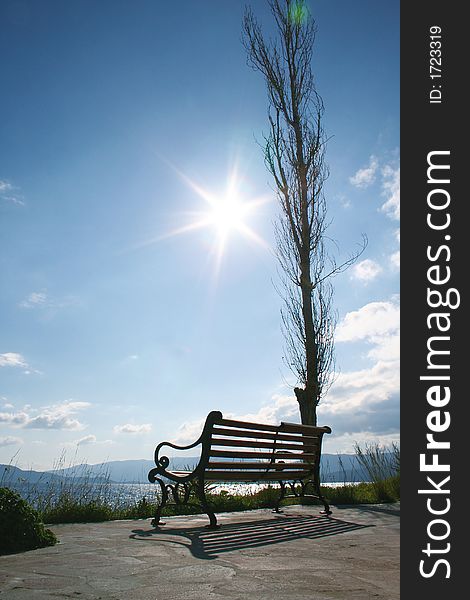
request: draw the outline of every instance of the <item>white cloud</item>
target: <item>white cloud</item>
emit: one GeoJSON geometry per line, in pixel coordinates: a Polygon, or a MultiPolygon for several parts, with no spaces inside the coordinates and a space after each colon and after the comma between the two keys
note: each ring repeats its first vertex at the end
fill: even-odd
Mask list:
{"type": "Polygon", "coordinates": [[[400,385],[398,360],[381,360],[369,368],[339,374],[325,397],[321,402],[318,409],[319,424],[324,423],[330,425],[333,430],[336,451],[343,450],[346,443],[351,445],[355,442],[363,445],[369,441],[375,441],[384,444],[399,440],[399,389],[400,385]]]}
{"type": "Polygon", "coordinates": [[[85,426],[73,416],[78,412],[92,405],[87,402],[68,401],[63,403],[44,407],[39,410],[34,410],[30,407],[26,407],[21,411],[15,413],[11,412],[4,412],[0,413],[0,423],[20,428],[37,429],[82,430],[85,426]]]}
{"type": "MultiPolygon", "coordinates": [[[[259,408],[258,411],[250,413],[223,413],[223,418],[271,424],[277,424],[282,421],[293,422],[298,422],[299,418],[298,401],[292,396],[285,396],[276,394],[272,398],[270,403],[259,408]]],[[[177,444],[189,444],[197,440],[202,432],[205,421],[205,417],[197,420],[184,422],[179,428],[176,436],[173,441],[177,444]]]]}
{"type": "Polygon", "coordinates": [[[26,369],[24,372],[24,374],[29,375],[33,374],[37,374],[41,375],[44,374],[40,371],[35,369],[26,369]]]}
{"type": "Polygon", "coordinates": [[[72,442],[63,445],[66,446],[71,447],[87,445],[110,445],[114,443],[112,440],[106,440],[98,441],[96,435],[90,434],[72,442]]]}
{"type": "Polygon", "coordinates": [[[23,356],[18,353],[7,352],[9,353],[0,354],[0,367],[18,367],[24,369],[23,373],[27,375],[36,374],[43,374],[39,371],[30,367],[23,356]]]}
{"type": "Polygon", "coordinates": [[[49,294],[44,290],[40,291],[33,291],[24,299],[17,304],[22,308],[29,309],[61,309],[70,306],[78,305],[79,301],[76,297],[70,295],[60,298],[51,298],[49,294]]]}
{"type": "Polygon", "coordinates": [[[381,210],[385,212],[389,217],[395,220],[400,220],[400,169],[399,167],[395,169],[389,165],[386,165],[382,170],[382,194],[386,199],[385,203],[382,205],[381,210]]]}
{"type": "Polygon", "coordinates": [[[356,444],[363,448],[369,445],[373,445],[377,444],[382,447],[390,447],[394,444],[400,444],[400,434],[398,430],[387,433],[377,433],[362,430],[351,433],[347,432],[339,433],[335,431],[333,437],[327,436],[324,438],[323,453],[344,453],[353,454],[353,450],[356,444]],[[333,451],[329,446],[334,444],[333,451]]]}
{"type": "Polygon", "coordinates": [[[43,306],[47,303],[47,294],[44,292],[31,292],[25,300],[21,301],[19,305],[24,308],[33,308],[43,306]]]}
{"type": "Polygon", "coordinates": [[[356,187],[361,188],[366,188],[373,184],[376,177],[376,173],[378,169],[379,163],[377,159],[374,155],[370,155],[369,162],[368,166],[358,170],[350,179],[350,183],[356,187]]]}
{"type": "Polygon", "coordinates": [[[350,417],[358,409],[369,409],[375,405],[381,404],[398,391],[399,380],[398,361],[379,361],[370,368],[338,374],[325,399],[322,403],[322,414],[327,413],[331,415],[349,413],[350,417]]]}
{"type": "Polygon", "coordinates": [[[250,421],[261,422],[271,424],[275,424],[281,421],[298,420],[298,404],[294,397],[288,397],[281,395],[273,395],[271,404],[261,407],[256,413],[247,413],[240,415],[229,416],[228,418],[234,418],[246,421],[250,421]]]}
{"type": "Polygon", "coordinates": [[[373,363],[371,367],[339,374],[319,407],[319,413],[324,421],[332,426],[340,437],[338,444],[340,450],[356,441],[362,444],[373,441],[386,445],[399,440],[399,422],[400,354],[399,333],[400,323],[399,296],[394,296],[389,301],[373,302],[347,314],[337,327],[335,340],[342,343],[362,341],[370,345],[367,355],[373,363]]]}
{"type": "Polygon", "coordinates": [[[96,443],[97,439],[95,435],[91,434],[90,434],[79,439],[74,442],[76,445],[83,445],[96,443]]]}
{"type": "Polygon", "coordinates": [[[377,339],[385,335],[394,335],[399,331],[400,323],[400,312],[398,302],[398,298],[393,298],[392,301],[372,302],[355,311],[349,312],[337,326],[336,331],[335,338],[337,342],[345,342],[363,340],[367,340],[373,343],[377,343],[377,339]]]}
{"type": "MultiPolygon", "coordinates": [[[[390,262],[393,270],[398,271],[396,270],[400,270],[400,250],[396,251],[390,255],[390,262]]],[[[396,241],[399,246],[400,244],[400,230],[399,228],[395,230],[394,235],[396,241]]]]}
{"type": "Polygon", "coordinates": [[[380,361],[398,361],[400,356],[400,337],[399,332],[396,333],[378,337],[370,340],[374,345],[367,354],[370,359],[380,361]]]}
{"type": "Polygon", "coordinates": [[[120,426],[116,425],[113,429],[115,433],[135,434],[140,433],[149,433],[152,428],[151,424],[143,424],[139,425],[131,424],[120,425],[120,426]]]}
{"type": "Polygon", "coordinates": [[[18,367],[27,368],[28,366],[23,356],[19,353],[7,352],[9,353],[0,354],[0,367],[18,367]]]}
{"type": "MultiPolygon", "coordinates": [[[[387,214],[390,218],[399,221],[400,219],[400,167],[395,167],[390,164],[386,164],[380,171],[381,193],[385,200],[380,209],[387,214]]],[[[372,185],[376,180],[379,169],[379,160],[373,155],[370,156],[368,166],[358,170],[353,176],[349,178],[350,183],[356,187],[364,189],[372,185]]]]}
{"type": "Polygon", "coordinates": [[[29,415],[25,412],[10,413],[6,412],[0,412],[0,424],[4,424],[16,427],[22,427],[27,423],[29,419],[29,415]]]}
{"type": "Polygon", "coordinates": [[[394,269],[399,270],[400,268],[400,250],[399,250],[395,252],[390,256],[390,261],[394,269]]]}
{"type": "Polygon", "coordinates": [[[377,262],[370,259],[366,259],[361,261],[353,266],[351,272],[351,278],[356,279],[360,281],[367,282],[371,281],[377,277],[382,271],[382,268],[377,262]]]}
{"type": "Polygon", "coordinates": [[[342,207],[345,209],[347,209],[351,208],[352,204],[349,198],[342,194],[341,193],[338,197],[337,195],[337,199],[342,207]]]}
{"type": "Polygon", "coordinates": [[[0,447],[4,447],[14,445],[19,445],[23,444],[23,440],[22,439],[17,437],[8,436],[6,437],[0,437],[0,447]]]}
{"type": "Polygon", "coordinates": [[[186,445],[191,443],[197,440],[201,434],[204,426],[205,418],[201,418],[196,420],[184,422],[179,428],[176,437],[172,441],[177,444],[182,445],[186,445]]]}
{"type": "MultiPolygon", "coordinates": [[[[380,171],[381,195],[385,198],[385,202],[381,205],[381,210],[387,214],[391,219],[400,220],[400,168],[396,167],[391,164],[386,164],[380,171]]],[[[350,183],[358,188],[364,189],[372,185],[376,181],[379,170],[379,160],[374,155],[370,155],[368,166],[358,170],[350,179],[350,183]]]]}
{"type": "Polygon", "coordinates": [[[0,200],[22,206],[24,205],[24,201],[21,198],[16,192],[16,188],[9,182],[5,180],[0,180],[0,200]]]}
{"type": "Polygon", "coordinates": [[[129,366],[133,364],[136,364],[140,359],[140,355],[136,354],[130,354],[125,357],[120,361],[121,365],[125,366],[129,366]]]}

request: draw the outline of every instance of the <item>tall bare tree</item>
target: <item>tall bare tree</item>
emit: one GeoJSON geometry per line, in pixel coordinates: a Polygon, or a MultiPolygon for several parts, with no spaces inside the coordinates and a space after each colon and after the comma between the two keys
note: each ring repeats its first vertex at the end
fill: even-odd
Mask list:
{"type": "Polygon", "coordinates": [[[316,30],[315,22],[303,2],[291,0],[268,0],[277,30],[277,36],[275,40],[266,39],[251,9],[246,9],[243,26],[244,32],[243,40],[250,65],[262,74],[266,82],[269,104],[269,133],[265,138],[264,154],[266,166],[273,177],[281,211],[276,227],[277,256],[282,270],[280,291],[285,304],[281,311],[283,332],[286,340],[286,363],[298,379],[294,392],[299,404],[302,423],[316,425],[316,408],[331,379],[334,363],[334,330],[336,322],[332,304],[333,291],[331,278],[351,265],[363,250],[366,243],[365,237],[361,249],[339,265],[326,248],[326,232],[328,225],[323,187],[329,173],[325,161],[326,138],[322,123],[324,111],[323,101],[317,92],[311,67],[316,30]]]}

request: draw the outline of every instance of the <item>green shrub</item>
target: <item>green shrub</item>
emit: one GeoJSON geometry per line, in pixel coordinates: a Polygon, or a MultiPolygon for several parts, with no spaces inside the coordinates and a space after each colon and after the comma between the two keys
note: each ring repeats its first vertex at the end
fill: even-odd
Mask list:
{"type": "Polygon", "coordinates": [[[322,492],[324,496],[328,498],[329,502],[336,505],[373,504],[395,502],[400,500],[400,479],[399,474],[385,479],[372,482],[364,482],[356,484],[347,484],[336,487],[330,487],[322,486],[322,492]]]}
{"type": "Polygon", "coordinates": [[[142,499],[130,505],[114,509],[112,513],[111,519],[146,519],[154,516],[155,510],[155,505],[147,501],[146,497],[143,497],[142,499]]]}
{"type": "Polygon", "coordinates": [[[7,488],[0,488],[0,555],[7,554],[40,548],[53,545],[57,543],[57,539],[53,533],[41,523],[38,513],[32,507],[15,492],[7,488]]]}
{"type": "Polygon", "coordinates": [[[280,493],[279,489],[270,485],[266,487],[261,489],[253,494],[254,508],[274,508],[277,504],[280,493]]]}

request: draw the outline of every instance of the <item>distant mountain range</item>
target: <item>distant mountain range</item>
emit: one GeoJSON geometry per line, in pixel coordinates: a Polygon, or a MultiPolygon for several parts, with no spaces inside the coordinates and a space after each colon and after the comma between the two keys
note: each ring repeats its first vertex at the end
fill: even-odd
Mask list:
{"type": "MultiPolygon", "coordinates": [[[[0,486],[14,482],[34,484],[39,483],[57,483],[70,481],[73,477],[76,483],[86,482],[101,483],[108,481],[112,483],[148,483],[147,474],[156,464],[151,460],[142,459],[135,460],[111,461],[95,465],[82,464],[60,469],[44,472],[21,469],[15,466],[0,464],[0,486]]],[[[354,454],[323,454],[321,460],[321,480],[325,483],[336,483],[366,481],[370,479],[367,473],[354,454]]],[[[180,470],[194,467],[198,463],[199,457],[172,457],[170,461],[170,469],[180,470]]]]}
{"type": "MultiPolygon", "coordinates": [[[[4,486],[8,486],[12,484],[26,484],[33,485],[40,484],[44,485],[48,484],[55,485],[69,481],[71,477],[64,474],[62,475],[55,471],[46,471],[46,472],[30,470],[24,470],[12,465],[0,464],[0,487],[4,486]]],[[[84,469],[82,464],[76,472],[74,481],[78,484],[89,481],[89,477],[84,469]]],[[[102,475],[97,474],[93,477],[94,483],[103,483],[108,480],[102,475]]],[[[93,466],[87,466],[90,470],[93,466]]]]}

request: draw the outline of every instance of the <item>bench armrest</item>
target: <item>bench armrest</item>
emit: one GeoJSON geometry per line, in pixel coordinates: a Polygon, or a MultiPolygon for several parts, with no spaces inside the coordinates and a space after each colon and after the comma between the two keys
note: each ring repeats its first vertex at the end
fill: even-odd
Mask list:
{"type": "MultiPolygon", "coordinates": [[[[155,462],[157,466],[149,472],[148,478],[153,483],[157,474],[174,480],[176,479],[174,474],[167,471],[170,461],[168,457],[164,455],[160,456],[160,449],[165,446],[178,450],[187,450],[196,447],[202,442],[200,437],[197,441],[192,444],[185,446],[180,446],[170,442],[162,442],[156,447],[155,454],[155,462]]],[[[184,480],[188,479],[188,475],[183,477],[178,477],[178,480],[184,480]]]]}
{"type": "Polygon", "coordinates": [[[218,411],[212,411],[207,418],[201,436],[193,443],[186,446],[180,446],[170,442],[162,442],[156,447],[155,454],[155,461],[156,467],[149,471],[148,478],[151,483],[154,483],[157,475],[160,475],[169,479],[180,482],[188,481],[194,478],[205,465],[208,459],[208,446],[213,423],[222,418],[222,414],[218,411]],[[167,456],[159,456],[160,450],[164,445],[177,450],[187,450],[195,447],[203,443],[200,461],[192,473],[182,476],[178,476],[166,470],[168,468],[170,460],[167,456]]]}

